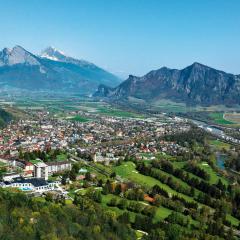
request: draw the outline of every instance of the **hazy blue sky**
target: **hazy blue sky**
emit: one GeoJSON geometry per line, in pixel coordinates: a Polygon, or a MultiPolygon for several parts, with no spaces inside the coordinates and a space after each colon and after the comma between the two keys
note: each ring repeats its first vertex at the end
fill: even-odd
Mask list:
{"type": "Polygon", "coordinates": [[[124,0],[22,0],[0,0],[0,47],[11,47],[17,44],[23,46],[28,50],[37,53],[47,46],[52,45],[70,55],[88,60],[113,72],[121,72],[125,75],[129,74],[142,75],[151,70],[166,66],[174,68],[182,68],[196,61],[233,73],[240,73],[240,0],[234,0],[124,0]]]}

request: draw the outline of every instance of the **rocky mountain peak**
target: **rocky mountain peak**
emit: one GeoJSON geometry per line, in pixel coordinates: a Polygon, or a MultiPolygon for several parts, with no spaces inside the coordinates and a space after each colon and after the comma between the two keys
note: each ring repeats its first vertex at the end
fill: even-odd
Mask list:
{"type": "Polygon", "coordinates": [[[48,47],[44,50],[42,51],[40,56],[44,58],[47,58],[51,60],[57,61],[61,61],[65,60],[67,56],[61,51],[51,46],[49,47],[48,47]]]}
{"type": "Polygon", "coordinates": [[[68,91],[75,92],[90,93],[101,83],[112,86],[116,86],[120,82],[119,78],[99,67],[93,64],[67,56],[62,52],[53,47],[49,47],[44,50],[41,57],[31,53],[18,45],[11,49],[9,48],[4,48],[0,53],[0,85],[10,89],[15,88],[31,90],[44,90],[51,91],[56,89],[59,91],[68,91]]]}
{"type": "Polygon", "coordinates": [[[207,66],[197,62],[196,62],[191,65],[181,70],[175,69],[171,69],[164,67],[157,70],[154,70],[141,77],[135,77],[131,76],[117,87],[113,89],[105,89],[100,91],[100,89],[96,92],[95,96],[100,97],[109,98],[112,100],[126,99],[129,97],[133,97],[149,101],[156,101],[162,98],[185,103],[191,105],[197,104],[202,105],[227,104],[240,104],[240,80],[238,75],[229,74],[207,66]]]}
{"type": "Polygon", "coordinates": [[[8,48],[4,48],[0,53],[0,66],[4,66],[5,65],[10,66],[18,64],[35,65],[39,65],[38,59],[33,55],[27,51],[22,47],[18,45],[17,45],[11,49],[8,48]]]}

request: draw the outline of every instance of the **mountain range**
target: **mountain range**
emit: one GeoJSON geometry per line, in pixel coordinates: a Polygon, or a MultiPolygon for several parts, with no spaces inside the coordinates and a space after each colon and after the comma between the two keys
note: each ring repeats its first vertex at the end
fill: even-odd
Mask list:
{"type": "Polygon", "coordinates": [[[221,71],[215,69],[196,62],[189,66],[181,70],[164,67],[157,70],[152,71],[141,77],[134,76],[130,75],[128,79],[123,82],[118,86],[114,88],[101,84],[93,96],[100,98],[105,98],[109,100],[125,100],[131,97],[145,100],[148,102],[154,102],[160,99],[168,99],[177,102],[183,102],[189,105],[213,105],[222,104],[226,105],[231,104],[240,104],[240,75],[231,74],[221,71]]]}
{"type": "Polygon", "coordinates": [[[105,84],[113,87],[118,85],[121,81],[118,77],[97,66],[94,64],[84,60],[80,60],[67,56],[62,52],[52,47],[49,47],[43,51],[40,55],[36,55],[26,50],[20,46],[16,46],[11,49],[5,47],[0,53],[0,88],[9,88],[31,90],[57,91],[61,92],[62,91],[82,93],[92,93],[96,89],[99,84],[105,84]]]}

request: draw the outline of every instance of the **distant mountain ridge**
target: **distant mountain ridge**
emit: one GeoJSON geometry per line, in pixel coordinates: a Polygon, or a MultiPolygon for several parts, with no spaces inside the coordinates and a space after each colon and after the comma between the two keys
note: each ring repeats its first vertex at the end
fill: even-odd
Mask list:
{"type": "Polygon", "coordinates": [[[50,47],[46,49],[38,56],[29,52],[20,46],[15,46],[13,49],[5,48],[0,52],[0,89],[4,87],[30,90],[61,91],[68,91],[82,93],[91,93],[96,89],[99,84],[105,84],[111,86],[117,86],[121,81],[118,77],[91,63],[84,60],[80,60],[64,55],[64,53],[54,48],[50,47]]]}
{"type": "Polygon", "coordinates": [[[181,70],[164,67],[150,72],[142,77],[138,77],[130,75],[128,79],[123,82],[118,86],[114,88],[109,87],[105,85],[100,85],[94,95],[95,97],[106,98],[113,100],[127,99],[129,97],[133,97],[150,101],[155,101],[159,99],[168,99],[179,102],[184,102],[191,105],[199,104],[201,105],[224,104],[240,104],[240,75],[236,75],[223,72],[196,62],[189,66],[181,70]]]}
{"type": "Polygon", "coordinates": [[[96,68],[97,66],[92,63],[89,62],[85,60],[81,60],[73,58],[68,56],[63,52],[53,47],[49,47],[47,48],[41,52],[40,57],[50,59],[50,60],[63,62],[75,64],[81,66],[87,66],[91,68],[96,68]]]}

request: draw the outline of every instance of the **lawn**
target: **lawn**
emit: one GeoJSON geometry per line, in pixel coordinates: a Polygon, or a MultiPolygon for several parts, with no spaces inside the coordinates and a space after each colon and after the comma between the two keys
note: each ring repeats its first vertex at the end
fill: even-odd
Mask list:
{"type": "Polygon", "coordinates": [[[174,161],[170,162],[172,163],[174,167],[179,168],[181,168],[182,169],[187,162],[188,161],[174,161]]]}
{"type": "Polygon", "coordinates": [[[218,175],[211,167],[207,162],[203,162],[199,164],[198,165],[198,166],[206,171],[210,176],[210,178],[209,183],[214,184],[216,184],[217,183],[220,178],[223,184],[228,185],[228,181],[223,177],[218,175]]]}
{"type": "Polygon", "coordinates": [[[31,162],[33,164],[41,163],[43,161],[39,160],[35,159],[36,160],[32,160],[28,161],[31,162]]]}
{"type": "Polygon", "coordinates": [[[226,219],[231,222],[232,225],[234,226],[238,226],[240,221],[234,217],[229,214],[227,214],[226,219]]]}
{"type": "Polygon", "coordinates": [[[65,204],[69,205],[67,204],[72,204],[73,203],[71,199],[67,199],[65,200],[65,204]]]}
{"type": "Polygon", "coordinates": [[[122,177],[130,180],[140,185],[145,186],[148,188],[150,188],[154,186],[154,185],[158,185],[170,194],[173,195],[177,195],[183,198],[188,201],[194,201],[193,198],[183,194],[179,193],[171,188],[167,185],[154,178],[141,174],[136,171],[135,164],[131,162],[124,162],[123,164],[114,168],[114,170],[116,173],[118,175],[122,177]]]}
{"type": "Polygon", "coordinates": [[[66,154],[59,154],[61,155],[57,155],[56,160],[60,162],[61,161],[66,161],[67,159],[67,158],[66,154]]]}
{"type": "Polygon", "coordinates": [[[162,220],[169,216],[169,215],[174,211],[167,208],[161,206],[159,207],[158,207],[154,220],[157,221],[162,220]]]}

